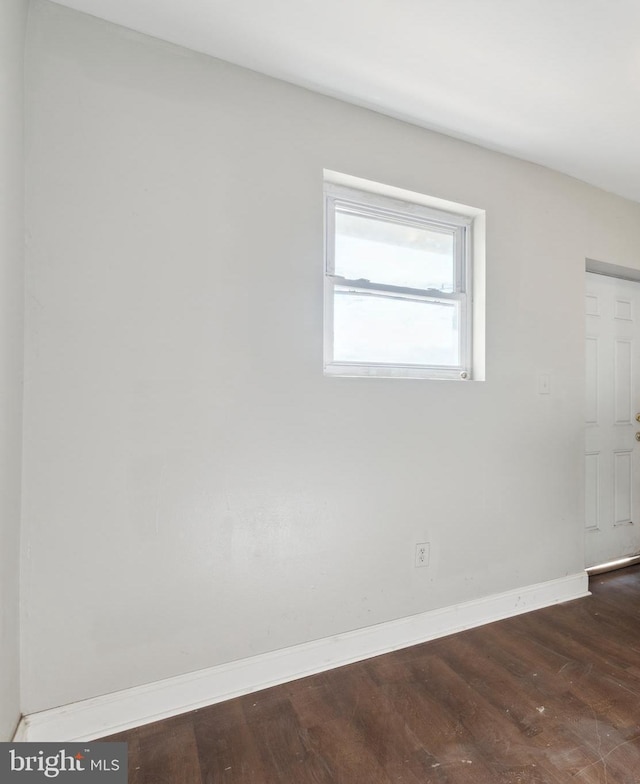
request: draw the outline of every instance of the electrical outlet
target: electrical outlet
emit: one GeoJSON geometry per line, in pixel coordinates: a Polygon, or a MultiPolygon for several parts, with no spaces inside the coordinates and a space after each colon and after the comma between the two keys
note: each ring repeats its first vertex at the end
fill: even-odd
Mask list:
{"type": "Polygon", "coordinates": [[[415,551],[415,566],[416,568],[428,566],[429,562],[430,548],[430,543],[417,543],[415,551]]]}
{"type": "Polygon", "coordinates": [[[538,376],[538,393],[542,395],[551,394],[551,373],[540,373],[538,376]]]}

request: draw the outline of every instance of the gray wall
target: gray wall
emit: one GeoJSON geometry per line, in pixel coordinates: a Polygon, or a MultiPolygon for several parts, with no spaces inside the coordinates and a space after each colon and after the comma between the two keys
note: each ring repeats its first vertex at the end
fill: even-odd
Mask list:
{"type": "Polygon", "coordinates": [[[24,709],[29,712],[577,572],[583,562],[584,257],[638,267],[640,207],[551,171],[485,150],[153,40],[38,0],[30,29],[27,180],[28,274],[25,421],[24,578],[24,709]],[[474,383],[324,378],[322,372],[322,173],[325,168],[481,208],[487,215],[486,381],[474,383]],[[415,542],[431,541],[431,568],[413,569],[415,542]],[[537,394],[537,375],[552,373],[552,395],[537,394]]]}
{"type": "Polygon", "coordinates": [[[24,240],[23,118],[23,75],[25,30],[28,4],[27,0],[3,0],[0,4],[0,741],[11,738],[19,718],[19,557],[22,405],[24,240]]]}

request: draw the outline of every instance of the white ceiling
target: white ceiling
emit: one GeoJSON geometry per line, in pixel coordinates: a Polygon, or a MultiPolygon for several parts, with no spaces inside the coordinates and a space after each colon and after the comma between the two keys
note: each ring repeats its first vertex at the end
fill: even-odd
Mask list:
{"type": "Polygon", "coordinates": [[[125,26],[402,119],[560,170],[640,202],[640,0],[57,0],[62,4],[125,26]]]}

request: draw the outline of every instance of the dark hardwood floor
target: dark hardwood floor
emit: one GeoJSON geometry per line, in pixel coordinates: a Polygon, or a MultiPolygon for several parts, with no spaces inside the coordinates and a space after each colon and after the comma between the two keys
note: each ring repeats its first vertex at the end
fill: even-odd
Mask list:
{"type": "Polygon", "coordinates": [[[633,784],[640,782],[640,565],[591,578],[592,597],[548,608],[256,693],[106,738],[129,741],[129,784],[567,784],[633,784]]]}

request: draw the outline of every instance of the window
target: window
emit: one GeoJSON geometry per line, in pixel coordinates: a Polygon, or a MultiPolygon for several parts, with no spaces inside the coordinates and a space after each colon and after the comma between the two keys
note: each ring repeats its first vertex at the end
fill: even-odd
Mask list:
{"type": "Polygon", "coordinates": [[[471,378],[471,233],[473,217],[327,182],[325,186],[325,373],[333,375],[457,379],[471,378]]]}

